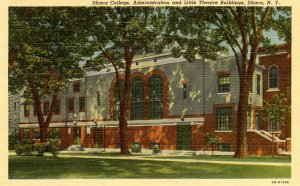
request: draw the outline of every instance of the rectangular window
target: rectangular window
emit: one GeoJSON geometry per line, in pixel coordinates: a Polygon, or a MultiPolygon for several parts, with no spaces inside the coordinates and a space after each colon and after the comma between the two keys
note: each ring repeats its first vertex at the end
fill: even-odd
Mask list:
{"type": "Polygon", "coordinates": [[[230,75],[221,75],[219,76],[218,77],[218,92],[221,93],[229,92],[230,90],[230,75]]]}
{"type": "Polygon", "coordinates": [[[218,151],[229,152],[230,150],[230,144],[222,143],[218,145],[220,146],[219,147],[218,151]]]}
{"type": "Polygon", "coordinates": [[[79,100],[79,111],[81,112],[85,112],[85,97],[80,97],[79,100]]]}
{"type": "Polygon", "coordinates": [[[74,112],[74,98],[68,98],[68,112],[74,112]]]}
{"type": "Polygon", "coordinates": [[[17,109],[17,104],[18,103],[14,102],[14,108],[15,112],[17,109]]]}
{"type": "Polygon", "coordinates": [[[74,83],[73,84],[73,92],[80,92],[80,82],[76,82],[74,83]]]}
{"type": "Polygon", "coordinates": [[[38,129],[34,129],[34,139],[40,139],[40,130],[38,129]]]}
{"type": "Polygon", "coordinates": [[[24,139],[30,139],[30,129],[24,129],[24,139]]]}
{"type": "Polygon", "coordinates": [[[231,130],[231,120],[232,108],[230,107],[224,107],[220,108],[217,108],[216,111],[216,130],[231,130]]]}
{"type": "Polygon", "coordinates": [[[256,121],[256,128],[257,130],[261,130],[261,116],[262,118],[261,114],[261,110],[257,109],[256,112],[256,119],[255,117],[256,121]]]}
{"type": "Polygon", "coordinates": [[[257,90],[257,95],[260,95],[261,93],[261,79],[260,75],[257,75],[257,80],[256,84],[257,90]]]}
{"type": "Polygon", "coordinates": [[[45,101],[44,104],[44,115],[47,115],[49,112],[49,101],[45,101]]]}
{"type": "Polygon", "coordinates": [[[24,103],[24,115],[25,117],[29,117],[30,111],[29,105],[26,101],[26,103],[24,103]]]}
{"type": "Polygon", "coordinates": [[[187,84],[185,83],[183,83],[183,99],[187,99],[187,84]]]}
{"type": "Polygon", "coordinates": [[[97,106],[100,106],[100,92],[97,92],[97,106]]]}
{"type": "Polygon", "coordinates": [[[58,99],[55,101],[54,114],[59,115],[60,113],[60,99],[58,99]]]}

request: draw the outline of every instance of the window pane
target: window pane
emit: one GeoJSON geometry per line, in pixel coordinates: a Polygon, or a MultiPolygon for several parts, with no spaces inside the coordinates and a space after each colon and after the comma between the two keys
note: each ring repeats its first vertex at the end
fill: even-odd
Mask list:
{"type": "Polygon", "coordinates": [[[47,101],[48,102],[44,102],[44,115],[48,114],[49,112],[49,102],[47,101]]]}
{"type": "Polygon", "coordinates": [[[79,100],[79,110],[80,112],[84,112],[85,110],[85,97],[80,97],[79,100]]]}
{"type": "Polygon", "coordinates": [[[223,108],[217,108],[216,111],[216,129],[219,130],[230,130],[231,128],[231,107],[227,107],[223,108]]]}
{"type": "Polygon", "coordinates": [[[219,76],[218,79],[218,92],[220,93],[225,92],[229,92],[230,90],[230,79],[229,75],[221,75],[223,76],[219,76]]]}
{"type": "MultiPolygon", "coordinates": [[[[120,105],[119,90],[116,82],[114,88],[114,108],[115,112],[114,119],[119,119],[120,115],[120,105]]],[[[124,80],[120,80],[120,92],[121,96],[122,96],[125,85],[125,81],[124,80]]]]}
{"type": "Polygon", "coordinates": [[[276,66],[272,66],[269,70],[269,88],[278,88],[278,73],[279,75],[278,68],[276,66]]]}
{"type": "Polygon", "coordinates": [[[163,117],[163,86],[162,78],[158,75],[154,75],[150,78],[149,83],[149,103],[150,119],[159,119],[163,117]]]}
{"type": "Polygon", "coordinates": [[[132,82],[131,87],[131,118],[132,120],[137,119],[144,119],[144,87],[142,79],[134,79],[132,82]]]}

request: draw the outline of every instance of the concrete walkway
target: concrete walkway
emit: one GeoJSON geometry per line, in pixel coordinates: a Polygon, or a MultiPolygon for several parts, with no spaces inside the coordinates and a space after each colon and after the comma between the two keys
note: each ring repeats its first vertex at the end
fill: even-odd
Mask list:
{"type": "Polygon", "coordinates": [[[91,159],[89,158],[99,159],[107,159],[126,160],[138,160],[155,161],[172,162],[176,162],[195,163],[204,163],[219,164],[223,164],[242,165],[253,165],[272,166],[291,166],[291,163],[283,163],[263,162],[255,162],[227,161],[222,161],[206,160],[186,159],[175,159],[159,158],[159,156],[147,156],[149,157],[141,156],[122,156],[118,157],[110,156],[100,156],[94,155],[96,156],[84,155],[76,154],[74,153],[73,155],[61,154],[58,155],[58,157],[65,158],[69,158],[73,157],[74,158],[84,158],[91,159]]]}

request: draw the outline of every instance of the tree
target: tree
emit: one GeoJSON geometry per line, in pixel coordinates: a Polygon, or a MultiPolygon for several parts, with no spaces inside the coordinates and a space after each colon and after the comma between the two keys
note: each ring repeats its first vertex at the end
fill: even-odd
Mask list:
{"type": "Polygon", "coordinates": [[[9,51],[10,55],[9,64],[9,90],[13,93],[22,92],[28,103],[33,103],[37,114],[37,118],[40,129],[40,138],[41,142],[47,141],[47,129],[51,121],[59,92],[66,88],[68,79],[83,77],[84,73],[80,67],[79,62],[81,58],[78,48],[78,44],[75,36],[72,31],[70,23],[67,19],[67,11],[63,8],[23,8],[11,7],[9,10],[9,51]],[[45,118],[42,109],[42,100],[47,97],[51,98],[50,110],[45,118]]]}
{"type": "Polygon", "coordinates": [[[163,9],[155,8],[138,7],[122,8],[121,7],[111,8],[106,7],[104,8],[77,8],[70,10],[72,13],[72,18],[75,18],[74,24],[79,28],[86,28],[84,29],[78,29],[77,32],[85,41],[82,45],[85,51],[84,57],[87,57],[86,64],[87,69],[100,70],[104,68],[109,64],[113,66],[115,73],[118,96],[120,99],[120,111],[119,122],[119,127],[121,154],[125,155],[129,154],[127,140],[126,141],[128,113],[128,107],[130,98],[131,80],[131,66],[134,56],[142,53],[157,52],[162,49],[163,43],[162,34],[165,27],[164,13],[163,9]],[[124,88],[121,87],[121,76],[124,76],[124,88]]]}
{"type": "Polygon", "coordinates": [[[278,32],[280,37],[288,42],[290,41],[290,17],[291,9],[287,7],[283,8],[267,7],[197,7],[197,8],[173,10],[176,18],[179,10],[182,17],[173,22],[173,32],[180,33],[175,36],[180,43],[179,47],[175,48],[173,51],[177,56],[184,55],[193,61],[195,54],[199,54],[205,58],[213,58],[218,53],[231,50],[234,55],[239,76],[240,87],[239,92],[237,135],[237,148],[235,153],[235,157],[242,158],[247,158],[247,114],[249,91],[252,84],[252,79],[257,57],[259,53],[260,48],[266,46],[270,46],[271,40],[266,36],[266,31],[274,30],[278,32]]]}
{"type": "Polygon", "coordinates": [[[213,155],[214,147],[214,146],[219,144],[219,137],[210,133],[207,133],[203,135],[204,137],[207,141],[207,145],[210,146],[211,146],[212,155],[213,155]]]}
{"type": "Polygon", "coordinates": [[[285,125],[284,123],[286,118],[286,114],[291,112],[291,107],[288,102],[288,98],[286,98],[284,94],[280,93],[275,95],[270,102],[264,100],[264,105],[261,110],[262,112],[262,120],[267,122],[268,123],[270,128],[271,128],[273,138],[272,139],[272,157],[274,154],[274,135],[273,130],[279,126],[280,125],[285,125]]]}

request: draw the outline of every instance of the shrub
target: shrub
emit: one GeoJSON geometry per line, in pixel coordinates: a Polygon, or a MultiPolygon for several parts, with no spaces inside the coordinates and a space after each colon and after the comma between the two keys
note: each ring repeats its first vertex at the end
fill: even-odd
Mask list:
{"type": "Polygon", "coordinates": [[[15,145],[15,151],[17,155],[24,155],[29,156],[27,155],[32,155],[33,147],[33,145],[31,144],[24,144],[20,143],[20,144],[15,145]]]}
{"type": "Polygon", "coordinates": [[[15,149],[15,145],[19,143],[19,134],[17,133],[15,134],[10,134],[9,137],[9,150],[14,150],[15,149]]]}
{"type": "Polygon", "coordinates": [[[160,149],[159,144],[153,144],[152,146],[152,150],[153,154],[156,154],[161,152],[160,149]]]}
{"type": "Polygon", "coordinates": [[[212,154],[213,156],[214,146],[219,144],[219,137],[210,133],[207,133],[203,135],[204,137],[207,141],[207,145],[211,146],[212,154]]]}
{"type": "Polygon", "coordinates": [[[137,153],[141,152],[141,148],[139,143],[133,143],[131,146],[131,152],[136,153],[137,153]]]}
{"type": "Polygon", "coordinates": [[[38,156],[43,156],[43,155],[46,150],[46,146],[47,148],[48,143],[37,143],[35,144],[34,145],[34,150],[37,151],[38,155],[37,153],[38,156]]]}
{"type": "Polygon", "coordinates": [[[58,154],[60,149],[61,149],[60,142],[56,140],[52,141],[50,141],[47,146],[48,151],[52,154],[53,157],[57,157],[58,154]]]}
{"type": "Polygon", "coordinates": [[[23,151],[23,146],[20,144],[16,144],[14,147],[14,149],[16,153],[18,156],[22,155],[24,150],[23,151]]]}
{"type": "Polygon", "coordinates": [[[31,144],[25,144],[23,145],[24,149],[24,155],[27,156],[32,155],[33,149],[33,145],[31,144]]]}

